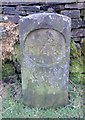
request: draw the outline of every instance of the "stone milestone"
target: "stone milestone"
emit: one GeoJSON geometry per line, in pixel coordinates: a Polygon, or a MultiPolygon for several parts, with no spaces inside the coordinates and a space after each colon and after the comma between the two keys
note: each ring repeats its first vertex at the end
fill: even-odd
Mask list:
{"type": "Polygon", "coordinates": [[[21,57],[22,62],[21,66],[22,76],[22,89],[24,101],[24,103],[31,107],[36,107],[47,108],[49,107],[56,108],[61,105],[66,105],[68,101],[68,86],[69,66],[69,62],[70,56],[69,58],[70,50],[70,44],[71,20],[70,18],[63,15],[61,15],[53,13],[36,13],[38,14],[33,14],[26,17],[21,18],[19,22],[20,36],[21,57]]]}

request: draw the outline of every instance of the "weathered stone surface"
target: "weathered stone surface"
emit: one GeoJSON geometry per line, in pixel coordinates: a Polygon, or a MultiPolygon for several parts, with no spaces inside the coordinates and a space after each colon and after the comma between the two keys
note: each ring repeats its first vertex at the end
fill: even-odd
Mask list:
{"type": "Polygon", "coordinates": [[[32,13],[35,13],[40,11],[40,6],[17,6],[17,8],[16,9],[19,15],[24,16],[28,15],[32,13]]]}
{"type": "MultiPolygon", "coordinates": [[[[1,15],[0,16],[0,22],[6,21],[5,20],[5,16],[1,15]]],[[[8,19],[7,16],[6,19],[8,19]]]]}
{"type": "Polygon", "coordinates": [[[2,33],[3,27],[0,27],[0,40],[2,40],[2,33]]]}
{"type": "Polygon", "coordinates": [[[78,9],[85,9],[85,3],[78,3],[78,9]]]}
{"type": "Polygon", "coordinates": [[[51,8],[48,8],[47,12],[51,13],[55,13],[55,10],[54,9],[50,7],[51,8]]]}
{"type": "Polygon", "coordinates": [[[30,14],[30,13],[25,10],[22,10],[18,11],[19,15],[22,16],[26,16],[30,14]]]}
{"type": "Polygon", "coordinates": [[[82,27],[85,28],[85,20],[83,20],[82,23],[82,27]]]}
{"type": "Polygon", "coordinates": [[[0,39],[1,41],[3,37],[4,39],[5,34],[4,29],[5,31],[4,26],[0,26],[0,39]]]}
{"type": "Polygon", "coordinates": [[[72,18],[79,18],[80,16],[80,11],[78,10],[64,10],[60,12],[62,13],[61,14],[68,16],[72,18]]]}
{"type": "Polygon", "coordinates": [[[13,15],[18,13],[17,12],[15,8],[16,7],[3,7],[2,10],[3,10],[3,14],[13,15]]]}
{"type": "Polygon", "coordinates": [[[40,8],[39,6],[19,6],[16,8],[20,11],[25,10],[25,11],[34,12],[39,12],[40,8]]]}
{"type": "Polygon", "coordinates": [[[85,3],[74,3],[70,4],[65,4],[65,8],[68,9],[85,9],[85,3]]]}
{"type": "MultiPolygon", "coordinates": [[[[35,4],[34,2],[30,3],[29,2],[25,2],[13,1],[14,2],[10,1],[12,2],[8,1],[10,2],[3,1],[2,4],[3,5],[12,5],[16,6],[17,4],[20,5],[29,5],[34,3],[35,4]]],[[[37,3],[36,2],[36,4],[37,4],[37,3]]]]}
{"type": "MultiPolygon", "coordinates": [[[[76,0],[18,0],[18,2],[52,2],[65,3],[69,3],[76,2],[76,0]]],[[[1,2],[17,2],[17,0],[6,0],[8,1],[4,0],[1,0],[1,2]]],[[[78,1],[80,2],[81,0],[78,1]]]]}
{"type": "Polygon", "coordinates": [[[49,5],[44,5],[40,6],[40,9],[43,10],[47,11],[49,7],[50,8],[53,8],[55,10],[62,10],[66,7],[63,5],[49,4],[51,5],[47,4],[49,5]]]}
{"type": "Polygon", "coordinates": [[[79,7],[78,6],[77,3],[73,3],[75,4],[65,4],[65,8],[71,9],[75,9],[79,7]]]}
{"type": "Polygon", "coordinates": [[[77,0],[77,2],[85,2],[85,0],[77,0]]]}
{"type": "Polygon", "coordinates": [[[20,18],[18,15],[13,15],[15,16],[11,15],[7,15],[8,19],[7,21],[12,21],[10,22],[18,23],[18,22],[20,18]]]}
{"type": "Polygon", "coordinates": [[[82,40],[79,38],[74,38],[72,39],[76,42],[80,42],[82,40]]]}
{"type": "Polygon", "coordinates": [[[64,10],[65,9],[65,5],[54,5],[53,7],[55,11],[60,10],[64,10]]]}
{"type": "Polygon", "coordinates": [[[65,16],[53,13],[39,13],[37,14],[30,15],[27,17],[25,17],[21,19],[19,24],[20,26],[20,40],[22,65],[21,64],[22,72],[22,85],[23,95],[25,103],[29,106],[36,107],[40,107],[45,108],[52,107],[56,108],[57,106],[64,105],[67,103],[68,99],[67,89],[68,79],[69,70],[68,69],[69,65],[69,61],[70,41],[70,36],[71,22],[70,18],[69,18],[65,16]]]}
{"type": "Polygon", "coordinates": [[[81,28],[82,29],[76,29],[72,30],[72,37],[85,37],[85,29],[81,28]]]}
{"type": "Polygon", "coordinates": [[[40,10],[42,10],[47,11],[49,7],[48,5],[42,5],[41,7],[40,5],[40,10]]]}
{"type": "Polygon", "coordinates": [[[82,19],[72,19],[72,21],[71,25],[72,29],[74,28],[78,28],[82,26],[82,19]]]}
{"type": "Polygon", "coordinates": [[[0,5],[0,15],[2,12],[2,7],[0,5]]]}
{"type": "Polygon", "coordinates": [[[12,21],[10,22],[18,23],[18,22],[20,18],[18,15],[2,15],[0,18],[0,22],[3,22],[1,21],[6,22],[12,21]]]}
{"type": "Polygon", "coordinates": [[[47,4],[49,5],[42,5],[40,8],[43,10],[47,10],[48,8],[52,8],[56,10],[62,10],[66,7],[64,5],[60,5],[52,4],[53,5],[49,4],[51,5],[47,4]]]}

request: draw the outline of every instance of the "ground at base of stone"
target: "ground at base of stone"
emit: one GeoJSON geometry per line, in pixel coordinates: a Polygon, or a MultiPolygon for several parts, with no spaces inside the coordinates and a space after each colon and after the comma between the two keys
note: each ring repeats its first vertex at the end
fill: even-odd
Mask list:
{"type": "Polygon", "coordinates": [[[21,84],[17,83],[12,83],[14,84],[4,84],[3,86],[4,90],[3,88],[3,93],[2,110],[2,117],[5,118],[83,118],[84,116],[84,110],[85,108],[83,104],[83,86],[79,86],[74,84],[75,83],[70,83],[69,88],[68,90],[70,99],[69,100],[69,104],[63,107],[60,107],[56,109],[49,108],[49,109],[35,108],[31,108],[23,104],[23,101],[21,93],[21,84]]]}

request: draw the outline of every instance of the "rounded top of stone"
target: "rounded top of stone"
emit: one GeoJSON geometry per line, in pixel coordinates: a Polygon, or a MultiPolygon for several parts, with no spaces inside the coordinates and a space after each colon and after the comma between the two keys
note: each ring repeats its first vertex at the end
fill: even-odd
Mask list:
{"type": "Polygon", "coordinates": [[[58,17],[62,17],[63,20],[70,23],[71,22],[71,18],[67,16],[55,13],[47,13],[43,12],[45,13],[38,13],[29,15],[25,17],[22,17],[19,22],[22,22],[26,19],[30,19],[37,20],[40,16],[43,20],[44,17],[49,16],[50,19],[54,19],[55,16],[55,18],[58,17]]]}

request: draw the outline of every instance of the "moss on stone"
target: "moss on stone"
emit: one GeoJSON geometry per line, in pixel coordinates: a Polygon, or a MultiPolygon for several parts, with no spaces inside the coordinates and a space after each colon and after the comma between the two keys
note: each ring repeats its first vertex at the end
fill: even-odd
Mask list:
{"type": "Polygon", "coordinates": [[[81,41],[81,53],[83,60],[83,75],[82,73],[83,78],[83,82],[85,85],[85,39],[84,37],[81,41]]]}
{"type": "Polygon", "coordinates": [[[14,45],[13,57],[13,61],[17,60],[19,64],[20,63],[21,63],[20,50],[20,44],[18,43],[14,45]]]}
{"type": "Polygon", "coordinates": [[[85,16],[84,15],[83,20],[85,20],[85,16]]]}
{"type": "Polygon", "coordinates": [[[70,80],[71,80],[77,83],[84,84],[84,81],[82,73],[83,71],[83,58],[81,52],[81,48],[79,49],[77,49],[75,45],[73,39],[71,42],[70,56],[70,80]]]}
{"type": "Polygon", "coordinates": [[[52,106],[55,108],[59,106],[60,104],[64,105],[62,104],[67,103],[66,98],[67,98],[66,95],[67,97],[67,92],[62,90],[62,89],[58,87],[54,87],[53,85],[49,85],[46,81],[44,81],[39,84],[37,84],[39,83],[34,81],[33,83],[30,79],[28,85],[28,86],[24,91],[24,100],[26,105],[27,103],[27,105],[35,107],[36,106],[46,108],[52,106]]]}
{"type": "Polygon", "coordinates": [[[81,52],[83,57],[85,57],[85,39],[84,37],[81,41],[81,52]]]}
{"type": "Polygon", "coordinates": [[[85,16],[85,10],[81,10],[81,16],[85,16]]]}

